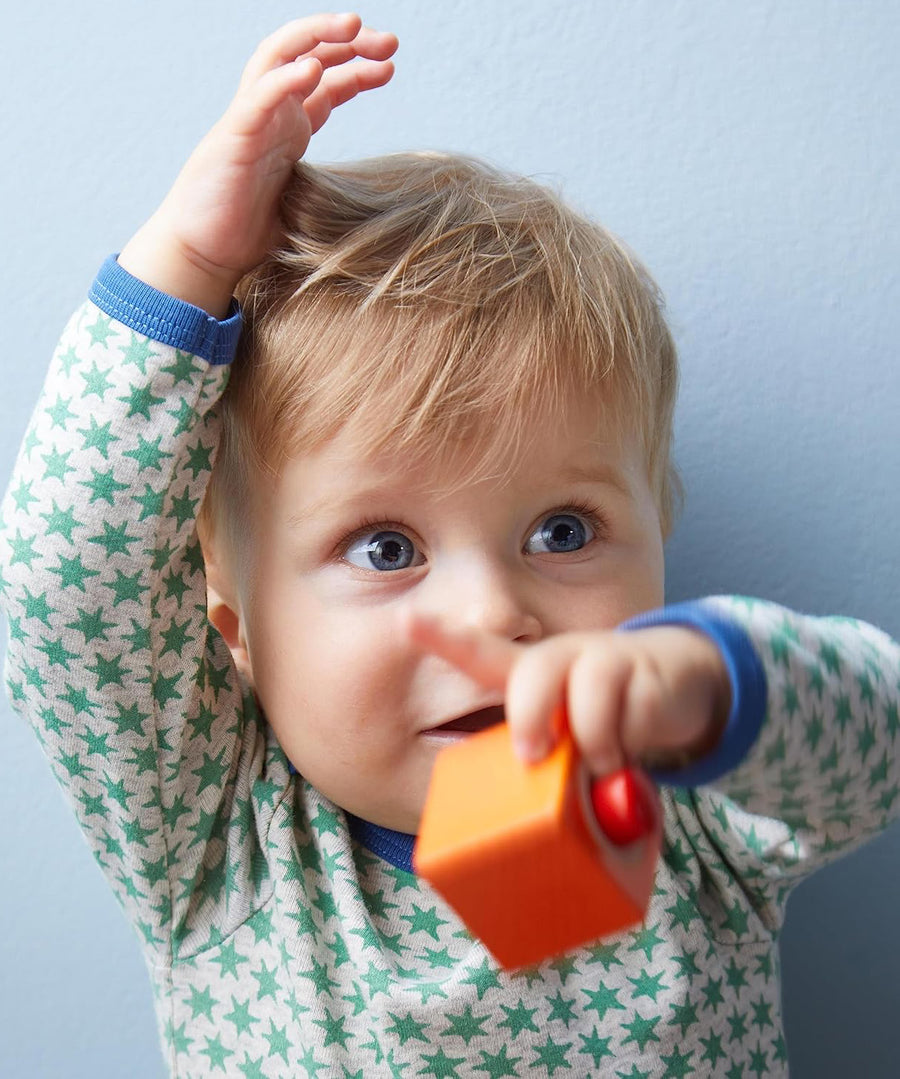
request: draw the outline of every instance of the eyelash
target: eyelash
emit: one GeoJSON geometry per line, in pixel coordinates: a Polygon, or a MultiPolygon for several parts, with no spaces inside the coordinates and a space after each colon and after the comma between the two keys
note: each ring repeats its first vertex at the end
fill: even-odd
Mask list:
{"type": "Polygon", "coordinates": [[[363,518],[350,532],[344,535],[334,548],[334,556],[341,559],[354,542],[372,533],[384,531],[395,531],[407,535],[410,531],[409,527],[392,520],[373,516],[363,518]]]}
{"type": "MultiPolygon", "coordinates": [[[[594,505],[581,501],[573,501],[552,509],[542,514],[540,520],[544,520],[549,517],[569,514],[581,517],[590,525],[594,533],[594,540],[606,540],[611,532],[606,516],[594,505]]],[[[375,532],[384,531],[396,531],[406,535],[411,531],[408,526],[392,520],[373,516],[362,519],[340,542],[335,549],[335,554],[341,558],[355,541],[375,532]]]]}
{"type": "Polygon", "coordinates": [[[543,515],[543,519],[552,516],[571,514],[582,518],[591,526],[596,540],[607,540],[610,534],[610,526],[607,518],[596,506],[582,501],[574,501],[566,504],[543,515]]]}

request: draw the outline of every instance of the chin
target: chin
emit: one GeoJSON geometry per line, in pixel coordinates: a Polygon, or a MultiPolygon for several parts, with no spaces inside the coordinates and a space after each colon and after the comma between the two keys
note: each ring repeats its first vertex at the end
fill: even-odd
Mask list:
{"type": "MultiPolygon", "coordinates": [[[[388,804],[382,800],[370,800],[342,803],[345,809],[357,816],[373,824],[396,831],[412,834],[417,834],[424,807],[427,791],[427,781],[416,791],[410,790],[403,792],[397,790],[397,785],[392,784],[394,796],[388,804]]],[[[429,779],[431,769],[427,771],[429,779]]]]}
{"type": "Polygon", "coordinates": [[[374,811],[367,814],[361,813],[357,815],[372,823],[391,830],[411,834],[417,834],[422,813],[421,807],[418,811],[407,810],[398,808],[393,810],[374,811]]]}

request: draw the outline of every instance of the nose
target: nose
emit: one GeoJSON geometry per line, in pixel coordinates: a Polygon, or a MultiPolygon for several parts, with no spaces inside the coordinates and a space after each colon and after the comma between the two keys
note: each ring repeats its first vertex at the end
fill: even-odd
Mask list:
{"type": "Polygon", "coordinates": [[[520,643],[532,643],[543,637],[543,627],[527,582],[520,578],[513,569],[495,564],[469,564],[457,567],[444,583],[445,591],[443,614],[452,618],[460,627],[480,629],[520,643]]]}

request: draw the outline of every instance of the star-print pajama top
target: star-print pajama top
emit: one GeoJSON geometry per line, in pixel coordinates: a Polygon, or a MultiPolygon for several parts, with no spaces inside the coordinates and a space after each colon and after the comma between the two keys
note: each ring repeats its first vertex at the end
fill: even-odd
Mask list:
{"type": "Polygon", "coordinates": [[[173,1076],[314,1077],[557,1077],[781,1076],[788,1071],[779,1000],[778,937],[788,894],[801,878],[885,828],[900,808],[900,650],[871,626],[845,619],[805,617],[765,602],[719,596],[654,618],[707,624],[729,658],[737,713],[728,723],[731,759],[663,790],[665,844],[644,925],[524,971],[504,973],[435,893],[409,869],[410,838],[350,819],[294,772],[205,615],[204,571],[194,522],[217,447],[216,406],[240,330],[240,312],[221,323],[134,280],[110,259],[65,330],[21,450],[1,514],[0,593],[9,628],[7,690],[36,733],[104,874],[139,936],[152,980],[165,1059],[173,1076]]]}

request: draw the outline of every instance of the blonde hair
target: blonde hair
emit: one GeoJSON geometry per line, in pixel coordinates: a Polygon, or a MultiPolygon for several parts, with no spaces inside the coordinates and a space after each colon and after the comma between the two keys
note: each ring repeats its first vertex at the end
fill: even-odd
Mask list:
{"type": "Polygon", "coordinates": [[[537,413],[563,416],[572,396],[596,395],[599,421],[612,415],[630,425],[642,441],[664,534],[670,529],[681,489],[670,455],[678,363],[656,285],[635,258],[608,231],[570,210],[552,190],[465,156],[430,153],[406,153],[326,167],[298,163],[281,203],[285,232],[281,246],[241,283],[238,294],[246,324],[222,405],[223,439],[204,513],[207,528],[223,523],[233,532],[254,482],[297,453],[314,450],[340,430],[351,432],[368,452],[405,449],[430,459],[468,447],[467,478],[484,474],[516,452],[537,413]]]}

